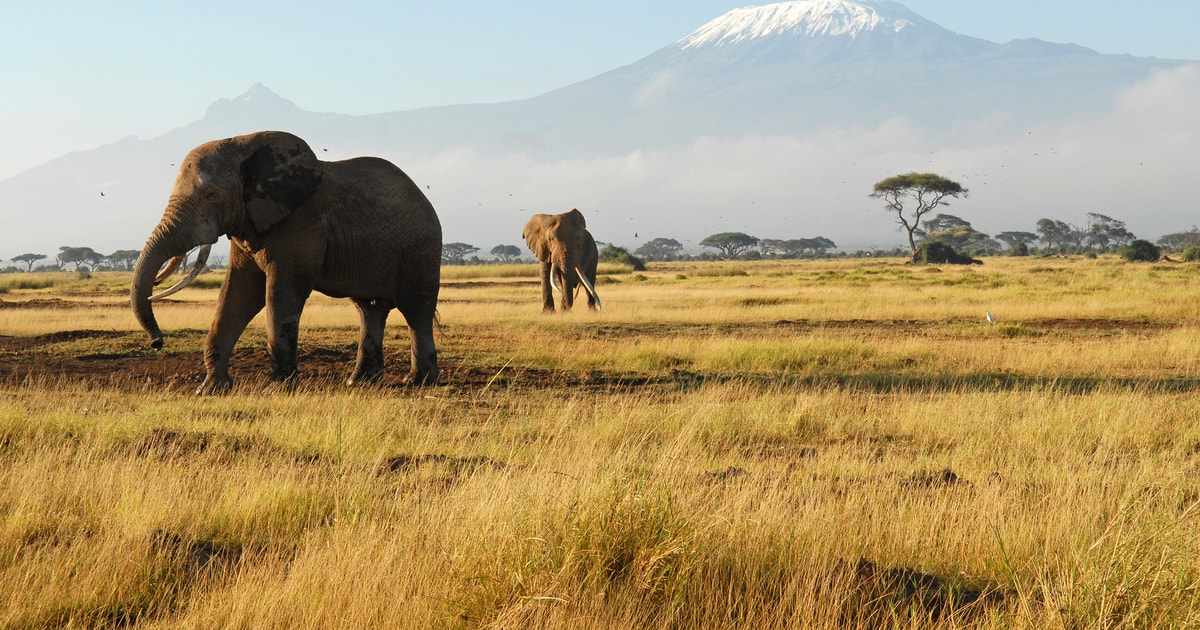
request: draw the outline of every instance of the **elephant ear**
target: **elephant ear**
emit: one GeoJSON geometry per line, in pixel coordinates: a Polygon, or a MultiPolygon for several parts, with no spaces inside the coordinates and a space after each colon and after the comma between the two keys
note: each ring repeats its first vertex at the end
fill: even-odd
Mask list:
{"type": "Polygon", "coordinates": [[[525,226],[522,234],[526,241],[528,247],[535,255],[540,260],[545,261],[549,260],[549,249],[546,243],[546,223],[553,217],[545,214],[535,214],[530,219],[525,226]]]}
{"type": "Polygon", "coordinates": [[[322,178],[320,164],[311,150],[303,140],[289,134],[271,134],[263,136],[263,140],[242,163],[243,195],[247,212],[256,232],[264,233],[305,203],[316,193],[322,178]]]}
{"type": "Polygon", "coordinates": [[[569,217],[569,219],[573,224],[577,223],[578,228],[582,229],[586,227],[586,222],[584,216],[577,208],[573,208],[573,209],[563,214],[564,217],[569,217]]]}

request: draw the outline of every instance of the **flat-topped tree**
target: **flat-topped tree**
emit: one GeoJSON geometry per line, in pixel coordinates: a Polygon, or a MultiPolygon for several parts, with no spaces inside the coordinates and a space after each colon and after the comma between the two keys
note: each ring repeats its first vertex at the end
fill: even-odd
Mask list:
{"type": "Polygon", "coordinates": [[[503,262],[509,262],[520,257],[521,253],[520,248],[514,245],[508,245],[502,244],[494,247],[490,250],[490,254],[503,262]]]}
{"type": "Polygon", "coordinates": [[[32,271],[32,267],[35,262],[46,258],[49,256],[42,254],[30,253],[26,253],[15,256],[11,259],[14,262],[22,263],[27,265],[27,271],[32,271]]]}
{"type": "Polygon", "coordinates": [[[958,183],[934,173],[910,173],[894,176],[877,182],[870,197],[883,199],[885,203],[885,210],[895,214],[897,222],[906,232],[910,247],[911,257],[915,259],[917,252],[914,233],[920,226],[922,217],[939,206],[949,206],[948,197],[966,197],[969,192],[958,183]],[[907,203],[909,214],[905,215],[907,203]]]}
{"type": "Polygon", "coordinates": [[[442,246],[442,253],[441,255],[443,262],[451,264],[463,264],[465,257],[478,251],[478,247],[465,243],[457,242],[445,243],[442,246]]]}
{"type": "Polygon", "coordinates": [[[725,258],[735,258],[740,254],[758,245],[760,239],[740,232],[727,232],[710,235],[700,242],[701,246],[719,250],[725,258]]]}

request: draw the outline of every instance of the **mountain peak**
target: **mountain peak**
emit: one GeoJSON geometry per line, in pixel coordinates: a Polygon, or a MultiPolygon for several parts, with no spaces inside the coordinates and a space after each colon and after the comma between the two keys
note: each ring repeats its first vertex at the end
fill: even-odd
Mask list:
{"type": "Polygon", "coordinates": [[[299,110],[293,102],[280,96],[261,83],[256,83],[241,95],[233,98],[222,98],[210,105],[206,117],[225,116],[238,112],[242,113],[253,112],[290,112],[299,110]]]}
{"type": "Polygon", "coordinates": [[[847,36],[854,38],[865,32],[883,29],[898,32],[915,24],[920,18],[897,3],[881,0],[796,0],[786,2],[735,9],[711,21],[678,42],[677,46],[685,49],[708,45],[719,46],[783,34],[792,34],[812,37],[829,36],[847,36]]]}

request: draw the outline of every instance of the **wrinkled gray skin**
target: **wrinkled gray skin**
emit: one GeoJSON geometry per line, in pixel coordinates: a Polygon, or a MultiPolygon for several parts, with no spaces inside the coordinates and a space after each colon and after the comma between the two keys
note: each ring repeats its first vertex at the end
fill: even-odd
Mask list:
{"type": "Polygon", "coordinates": [[[544,312],[555,312],[553,289],[559,289],[561,293],[560,307],[563,312],[572,309],[576,289],[581,281],[586,291],[589,309],[598,310],[601,306],[595,287],[598,258],[597,246],[592,236],[586,229],[586,221],[578,209],[555,215],[534,214],[524,227],[523,235],[529,248],[541,262],[541,283],[544,312]]]}
{"type": "Polygon", "coordinates": [[[297,374],[298,326],[304,304],[313,290],[335,297],[351,298],[359,310],[361,323],[357,362],[349,384],[378,380],[384,371],[383,340],[385,322],[392,308],[400,310],[409,325],[412,364],[405,381],[425,385],[437,383],[438,373],[433,327],[439,288],[442,235],[439,219],[429,201],[407,175],[384,159],[364,157],[334,162],[319,161],[304,140],[283,132],[268,131],[206,143],[192,150],[183,161],[164,213],[138,258],[131,293],[134,312],[157,350],[164,340],[151,309],[150,295],[157,271],[169,260],[201,244],[213,244],[222,233],[231,239],[229,265],[205,348],[206,378],[196,393],[221,393],[233,386],[228,364],[235,344],[250,320],[266,307],[267,333],[273,380],[286,381],[297,374]]]}

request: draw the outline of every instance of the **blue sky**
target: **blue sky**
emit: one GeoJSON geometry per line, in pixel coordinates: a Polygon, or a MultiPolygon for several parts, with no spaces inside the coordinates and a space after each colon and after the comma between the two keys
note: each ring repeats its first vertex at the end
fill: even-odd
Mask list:
{"type": "MultiPolygon", "coordinates": [[[[151,138],[200,118],[215,99],[239,95],[258,81],[307,110],[363,114],[456,103],[503,101],[533,96],[635,61],[727,11],[750,3],[743,0],[610,0],[601,4],[542,0],[502,3],[493,0],[355,1],[346,2],[215,0],[204,3],[142,0],[107,3],[67,0],[54,2],[5,3],[0,8],[0,145],[0,180],[71,151],[92,148],[131,135],[151,138]]],[[[998,42],[1027,37],[1084,45],[1104,53],[1200,59],[1200,0],[907,0],[902,4],[949,30],[998,42]]]]}

